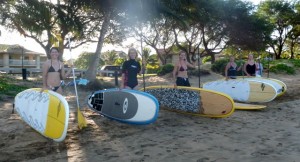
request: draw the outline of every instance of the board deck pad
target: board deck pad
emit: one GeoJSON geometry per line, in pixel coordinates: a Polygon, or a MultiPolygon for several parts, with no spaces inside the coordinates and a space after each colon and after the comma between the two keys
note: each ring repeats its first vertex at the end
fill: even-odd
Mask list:
{"type": "Polygon", "coordinates": [[[163,89],[152,89],[146,90],[146,92],[151,94],[156,97],[159,101],[160,105],[163,105],[167,107],[170,107],[177,110],[189,112],[194,113],[202,113],[203,111],[201,104],[201,98],[200,94],[195,91],[193,91],[185,89],[161,88],[163,89]]]}
{"type": "Polygon", "coordinates": [[[149,124],[155,121],[158,115],[159,106],[156,98],[146,93],[138,91],[130,90],[109,89],[97,91],[93,93],[89,96],[87,101],[88,105],[92,110],[101,114],[107,117],[123,122],[131,124],[149,124]]]}
{"type": "Polygon", "coordinates": [[[234,111],[233,100],[227,95],[212,91],[200,89],[201,88],[182,87],[178,86],[175,88],[171,86],[150,86],[145,88],[145,92],[149,93],[157,98],[161,106],[169,110],[187,114],[203,116],[212,117],[226,117],[231,115],[234,111]]]}
{"type": "Polygon", "coordinates": [[[33,89],[28,89],[19,93],[15,97],[15,108],[18,114],[21,116],[22,120],[38,132],[44,136],[52,139],[55,141],[60,142],[64,140],[66,136],[67,132],[69,115],[69,107],[67,102],[64,97],[59,94],[55,92],[46,90],[41,93],[41,88],[31,88],[33,89]]]}
{"type": "Polygon", "coordinates": [[[100,112],[104,114],[113,114],[115,118],[124,119],[128,119],[132,118],[136,114],[138,107],[138,102],[134,95],[132,94],[120,91],[121,92],[115,91],[109,93],[101,92],[96,94],[92,97],[91,98],[93,104],[93,108],[100,112]],[[129,102],[130,104],[130,109],[126,109],[126,105],[128,105],[129,102]],[[107,102],[104,102],[104,98],[105,98],[107,102]],[[126,95],[126,98],[122,97],[126,95]],[[123,105],[124,107],[125,109],[123,109],[123,105]],[[126,113],[123,112],[127,111],[126,112],[126,113]],[[103,104],[106,103],[105,105],[103,104]]]}

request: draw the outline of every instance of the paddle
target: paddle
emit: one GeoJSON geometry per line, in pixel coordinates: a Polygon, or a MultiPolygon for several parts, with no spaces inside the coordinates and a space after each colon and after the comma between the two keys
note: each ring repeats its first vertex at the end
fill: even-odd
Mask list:
{"type": "Polygon", "coordinates": [[[201,76],[200,67],[200,56],[199,45],[198,47],[198,55],[197,59],[198,63],[198,74],[199,86],[198,84],[199,88],[201,88],[201,81],[200,74],[201,76]]]}
{"type": "Polygon", "coordinates": [[[71,51],[71,45],[70,36],[68,39],[69,46],[70,56],[72,67],[72,71],[74,84],[76,97],[77,105],[77,115],[78,125],[79,129],[81,129],[85,127],[87,127],[87,123],[85,118],[80,110],[79,105],[79,103],[77,89],[75,77],[75,74],[73,66],[74,66],[73,63],[71,51]]]}
{"type": "Polygon", "coordinates": [[[141,41],[140,42],[141,46],[141,50],[142,62],[142,70],[143,84],[143,90],[145,93],[145,63],[144,65],[145,60],[143,52],[143,37],[142,28],[140,28],[141,32],[140,37],[141,41]]]}
{"type": "Polygon", "coordinates": [[[239,56],[241,63],[241,68],[242,66],[241,72],[242,70],[242,76],[244,80],[244,63],[242,61],[241,49],[239,47],[238,49],[239,56]]]}
{"type": "Polygon", "coordinates": [[[271,57],[270,50],[268,50],[269,55],[268,56],[268,69],[267,78],[269,78],[270,64],[271,57]]]}

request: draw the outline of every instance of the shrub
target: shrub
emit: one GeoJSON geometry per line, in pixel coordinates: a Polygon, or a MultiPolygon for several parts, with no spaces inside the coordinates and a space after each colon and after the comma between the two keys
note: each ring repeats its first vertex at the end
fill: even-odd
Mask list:
{"type": "MultiPolygon", "coordinates": [[[[189,70],[188,73],[188,75],[193,76],[199,76],[199,69],[192,69],[194,70],[189,70]]],[[[208,70],[204,69],[200,69],[200,76],[211,74],[210,73],[208,70]]]]}
{"type": "Polygon", "coordinates": [[[158,65],[155,65],[147,64],[146,69],[147,69],[147,73],[150,74],[156,73],[154,74],[158,73],[158,72],[160,68],[158,65]]]}
{"type": "Polygon", "coordinates": [[[296,73],[294,68],[283,63],[279,63],[279,64],[274,65],[270,67],[270,72],[279,73],[286,73],[291,75],[296,73]]]}
{"type": "Polygon", "coordinates": [[[110,88],[114,88],[116,86],[108,82],[104,82],[101,78],[100,80],[96,79],[95,81],[89,82],[86,86],[86,88],[89,90],[93,90],[91,91],[106,89],[110,88]]]}
{"type": "Polygon", "coordinates": [[[300,68],[300,60],[296,59],[291,59],[290,61],[294,66],[298,68],[299,66],[300,68]]]}
{"type": "Polygon", "coordinates": [[[218,59],[220,60],[216,60],[214,64],[212,65],[211,70],[214,72],[224,75],[224,71],[226,64],[230,61],[227,59],[218,59]]]}
{"type": "Polygon", "coordinates": [[[8,77],[4,75],[0,75],[0,92],[1,92],[0,96],[0,100],[3,100],[3,96],[5,95],[7,96],[11,96],[11,97],[16,95],[20,92],[29,88],[31,87],[25,86],[16,85],[19,84],[18,80],[11,78],[8,77]]]}
{"type": "Polygon", "coordinates": [[[202,59],[202,63],[205,64],[207,62],[211,61],[211,56],[207,56],[202,59]]]}
{"type": "Polygon", "coordinates": [[[158,70],[158,75],[164,75],[173,71],[174,67],[174,65],[172,64],[167,64],[163,66],[158,70]]]}

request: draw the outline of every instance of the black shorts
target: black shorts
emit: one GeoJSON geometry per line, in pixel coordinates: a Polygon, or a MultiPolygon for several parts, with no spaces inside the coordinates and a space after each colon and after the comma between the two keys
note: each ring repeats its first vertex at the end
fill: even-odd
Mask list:
{"type": "Polygon", "coordinates": [[[137,81],[133,81],[131,82],[127,82],[126,81],[125,86],[131,87],[129,88],[134,89],[138,84],[138,82],[137,81]]]}
{"type": "Polygon", "coordinates": [[[185,78],[177,77],[176,84],[178,86],[184,86],[191,87],[190,83],[189,82],[188,78],[185,78]]]}

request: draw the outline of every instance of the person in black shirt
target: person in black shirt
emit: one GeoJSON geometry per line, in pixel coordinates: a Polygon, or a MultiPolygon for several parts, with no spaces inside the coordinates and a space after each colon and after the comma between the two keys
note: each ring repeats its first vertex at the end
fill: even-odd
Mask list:
{"type": "Polygon", "coordinates": [[[131,47],[128,51],[129,60],[128,60],[123,63],[122,70],[122,76],[121,89],[125,88],[128,89],[134,89],[136,90],[138,86],[138,82],[137,77],[138,74],[141,74],[141,67],[140,63],[136,61],[137,53],[136,49],[132,48],[131,47]]]}
{"type": "Polygon", "coordinates": [[[241,67],[237,67],[237,64],[235,62],[235,58],[234,56],[230,56],[230,59],[229,64],[228,62],[225,68],[225,74],[226,80],[231,79],[236,79],[236,72],[240,70],[243,67],[239,66],[241,67]]]}
{"type": "Polygon", "coordinates": [[[256,68],[256,63],[255,63],[253,54],[249,54],[248,56],[248,60],[247,61],[244,65],[244,72],[246,75],[247,76],[255,76],[256,74],[257,66],[256,68]]]}

